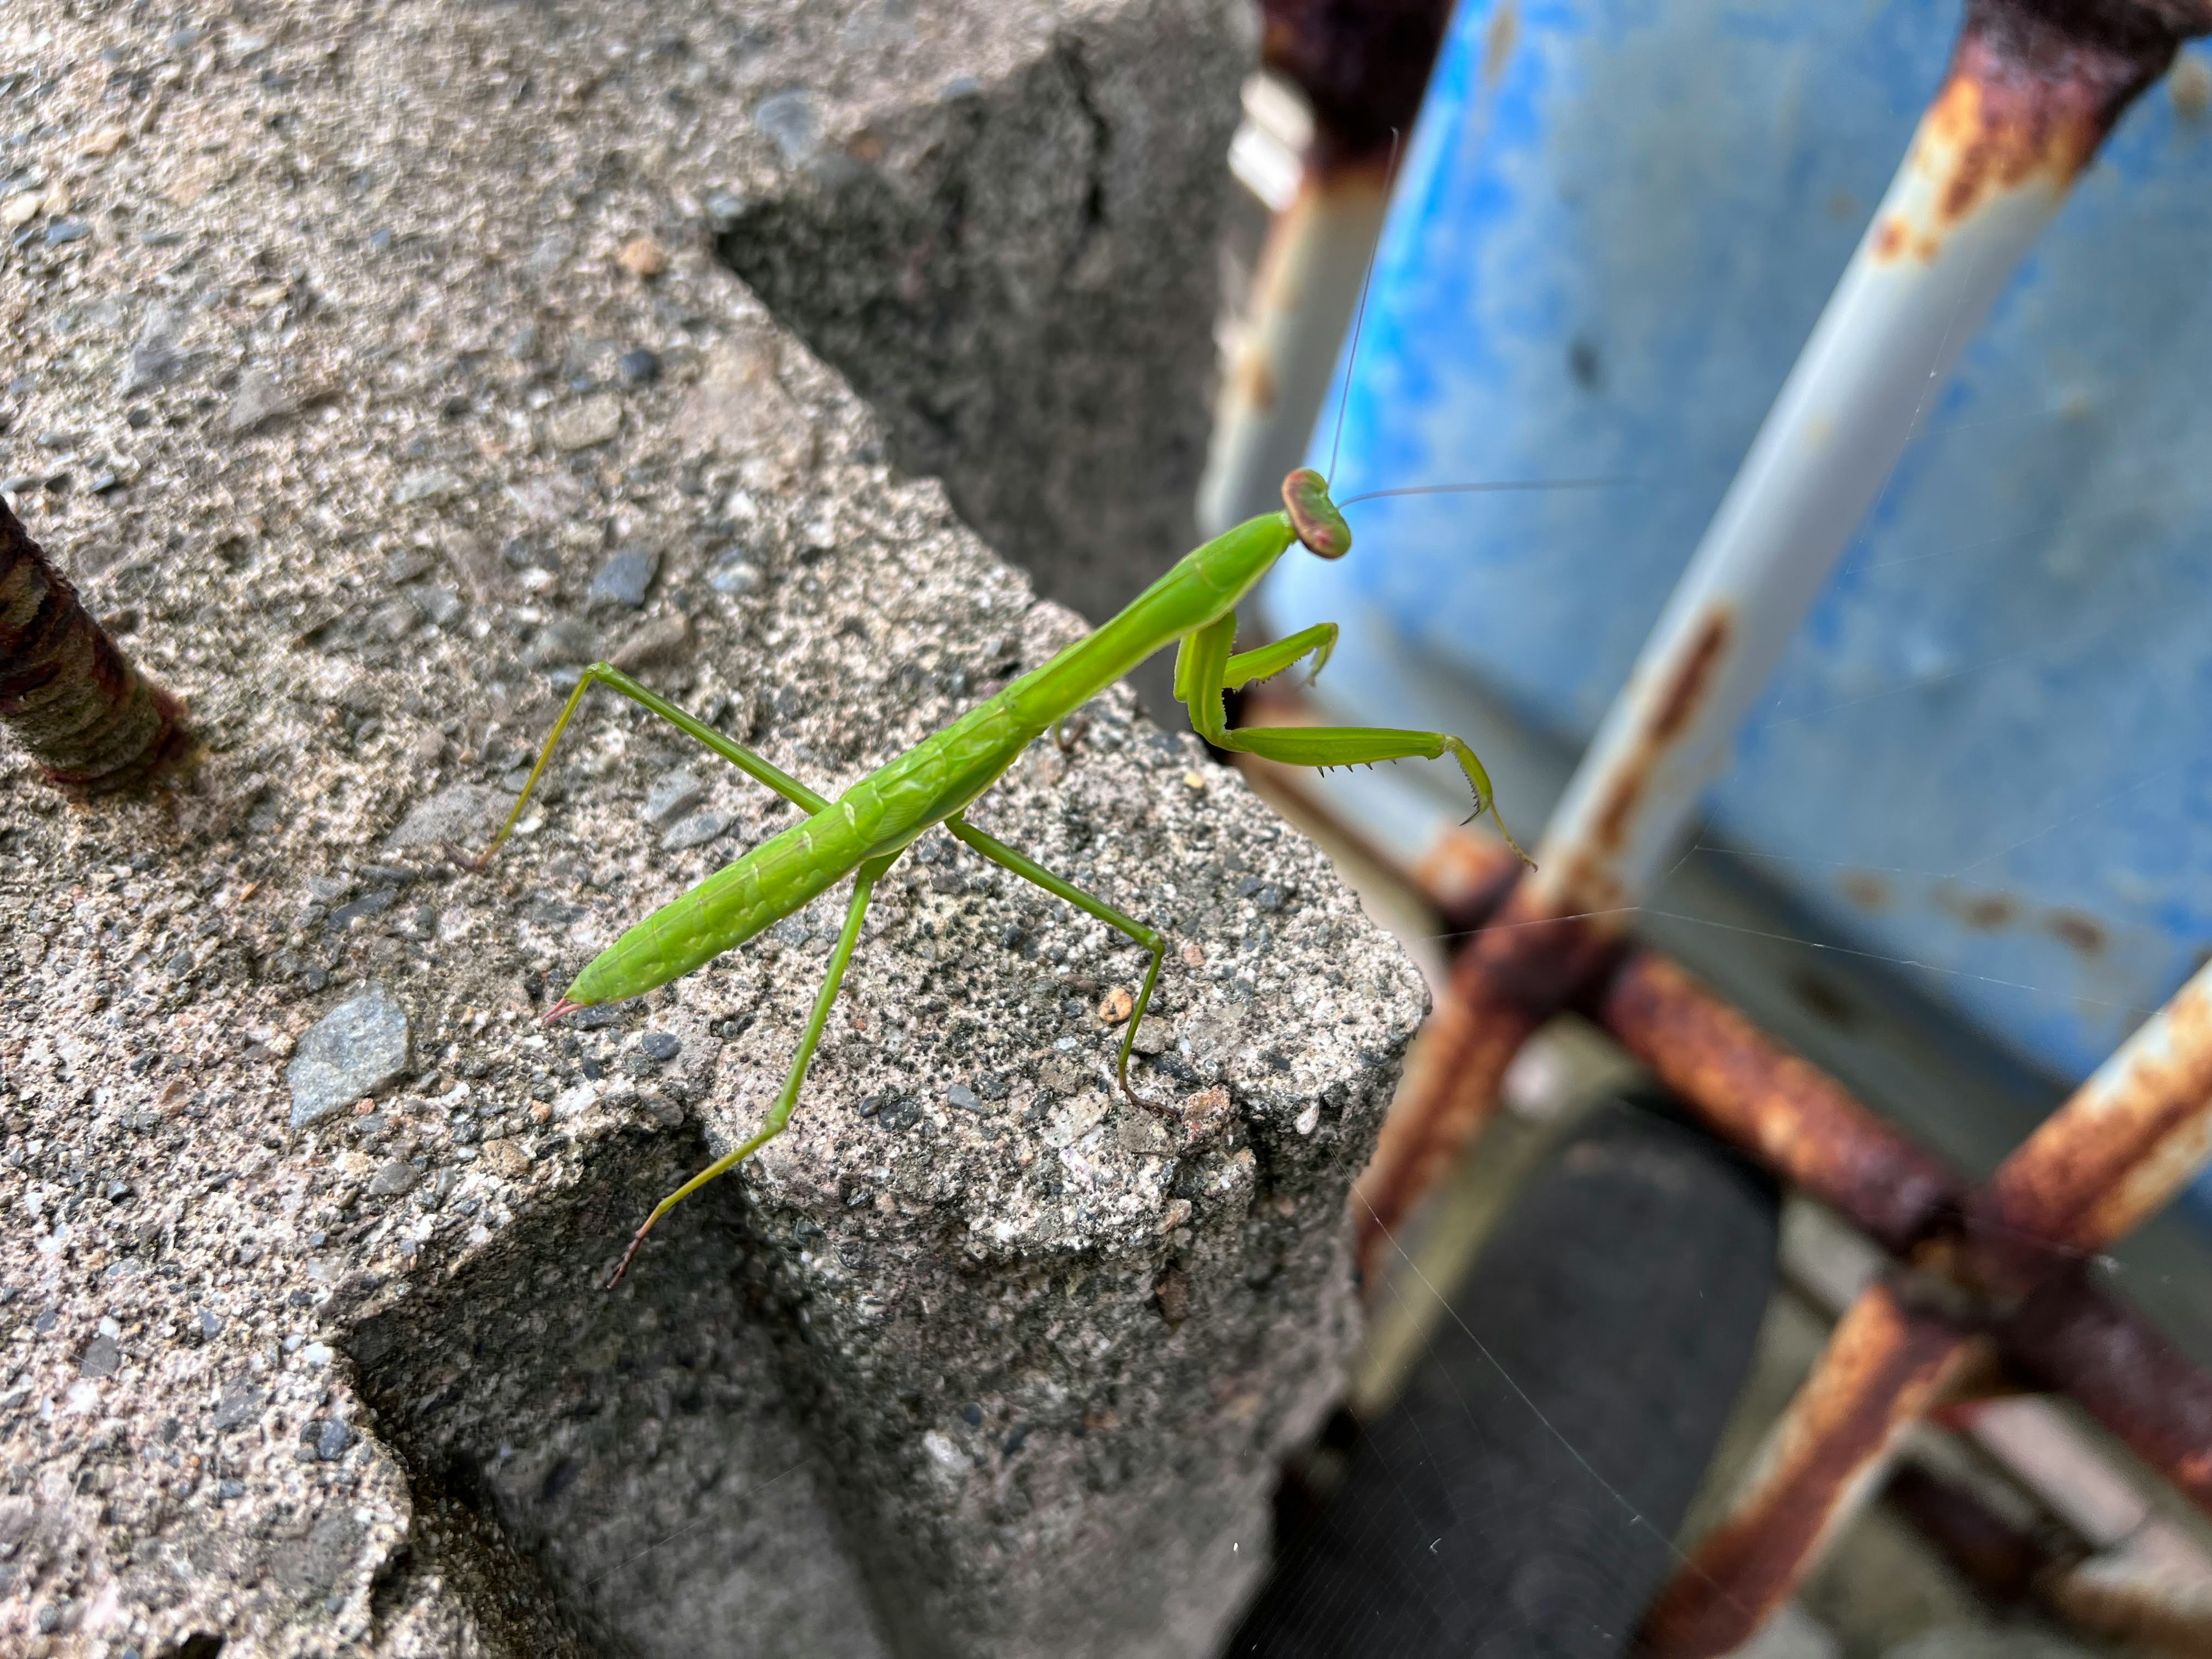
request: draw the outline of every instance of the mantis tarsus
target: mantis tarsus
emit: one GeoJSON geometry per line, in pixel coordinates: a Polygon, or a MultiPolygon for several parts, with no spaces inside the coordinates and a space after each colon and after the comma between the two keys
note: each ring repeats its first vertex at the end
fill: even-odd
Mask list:
{"type": "Polygon", "coordinates": [[[938,823],[978,854],[1121,932],[1152,954],[1117,1055],[1116,1080],[1133,1103],[1158,1109],[1128,1086],[1128,1059],[1165,957],[1165,937],[968,823],[962,814],[1037,738],[1158,650],[1177,643],[1174,689],[1199,733],[1217,747],[1293,765],[1321,767],[1449,756],[1458,763],[1475,795],[1475,815],[1493,807],[1490,780],[1474,752],[1456,736],[1382,727],[1228,728],[1223,692],[1275,674],[1310,655],[1316,675],[1337,640],[1337,625],[1326,622],[1248,653],[1234,653],[1237,605],[1294,542],[1329,560],[1350,551],[1352,533],[1320,473],[1299,468],[1284,480],[1285,510],[1250,519],[1189,553],[1114,618],[830,800],[607,664],[593,664],[578,681],[507,820],[477,864],[488,860],[510,834],[586,690],[603,684],[649,709],[809,814],[639,922],[584,969],[545,1017],[548,1023],[579,1008],[633,998],[683,975],[798,910],[849,873],[854,878],[843,925],[782,1088],[759,1132],[662,1200],[636,1231],[608,1285],[618,1282],[651,1229],[677,1202],[743,1161],[786,1127],[856,944],[875,884],[916,839],[938,823]]]}

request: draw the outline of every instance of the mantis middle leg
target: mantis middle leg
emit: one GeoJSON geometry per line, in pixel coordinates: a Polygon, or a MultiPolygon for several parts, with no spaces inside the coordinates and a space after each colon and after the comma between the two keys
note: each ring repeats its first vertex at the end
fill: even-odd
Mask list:
{"type": "Polygon", "coordinates": [[[1127,1081],[1127,1069],[1137,1031],[1152,994],[1164,962],[1167,940],[1160,933],[1070,884],[1018,852],[955,816],[945,821],[948,831],[982,856],[1072,904],[1127,935],[1152,953],[1149,968],[1131,1015],[1117,1058],[1116,1077],[1122,1091],[1133,1103],[1158,1112],[1167,1109],[1135,1093],[1127,1081]]]}
{"type": "Polygon", "coordinates": [[[900,855],[896,853],[862,863],[857,872],[844,923],[782,1088],[759,1131],[660,1200],[635,1233],[606,1287],[618,1284],[650,1230],[679,1201],[738,1164],[781,1132],[787,1124],[859,938],[873,886],[900,855]]]}
{"type": "Polygon", "coordinates": [[[481,856],[470,862],[481,869],[510,836],[548,765],[557,744],[590,686],[599,683],[635,702],[772,790],[810,813],[820,811],[829,803],[821,796],[765,760],[608,664],[600,661],[585,669],[544,745],[507,818],[481,856]]]}
{"type": "MultiPolygon", "coordinates": [[[[1526,863],[1531,862],[1497,813],[1492,785],[1480,761],[1464,741],[1452,734],[1391,728],[1311,726],[1227,729],[1221,692],[1241,665],[1273,663],[1267,672],[1286,666],[1302,650],[1285,658],[1282,653],[1321,633],[1318,628],[1259,651],[1231,656],[1237,622],[1234,611],[1186,637],[1179,659],[1178,683],[1195,730],[1215,747],[1294,765],[1323,768],[1419,757],[1455,759],[1475,794],[1474,817],[1488,810],[1510,848],[1526,863]]],[[[1330,636],[1319,648],[1324,658],[1335,630],[1325,623],[1330,636]]]]}

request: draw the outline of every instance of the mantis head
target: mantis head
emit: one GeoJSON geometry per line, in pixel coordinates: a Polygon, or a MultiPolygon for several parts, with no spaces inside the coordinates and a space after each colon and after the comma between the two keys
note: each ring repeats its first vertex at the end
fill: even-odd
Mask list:
{"type": "Polygon", "coordinates": [[[1327,480],[1312,468],[1299,468],[1290,472],[1284,480],[1281,492],[1297,539],[1318,556],[1333,560],[1342,556],[1352,549],[1352,535],[1346,522],[1329,495],[1327,480]]]}

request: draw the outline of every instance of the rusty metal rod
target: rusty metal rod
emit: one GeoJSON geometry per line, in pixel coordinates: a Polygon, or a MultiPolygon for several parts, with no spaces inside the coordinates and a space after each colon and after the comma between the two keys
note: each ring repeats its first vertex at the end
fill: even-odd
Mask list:
{"type": "MultiPolygon", "coordinates": [[[[1979,1194],[1961,1202],[1961,1182],[1944,1162],[1905,1139],[1827,1076],[1774,1042],[1673,964],[1641,949],[1626,956],[1589,1001],[1589,1012],[1622,1045],[1660,1077],[1706,1125],[1819,1197],[1898,1255],[1942,1257],[1949,1268],[1999,1260],[2013,1268],[1996,1286],[1975,1273],[1978,1288],[2027,1298],[1996,1326],[2006,1349],[2044,1385],[2065,1389],[2200,1504],[2212,1510],[2212,1376],[2192,1364],[2133,1310],[2116,1303],[2082,1276],[2081,1249],[2055,1251],[2040,1233],[2024,1236],[1979,1194]]],[[[2155,1016],[2075,1097],[2094,1103],[2123,1097],[2138,1109],[2124,1114],[2064,1108],[2006,1166],[2008,1170],[2042,1145],[2065,1144],[2112,1190],[2138,1194],[2147,1185],[2099,1143],[2100,1125],[2172,1185],[2187,1177],[2166,1155],[2170,1133],[2124,1132],[2142,1123],[2170,1124],[2197,1087],[2193,1066],[2150,1066],[2146,1057],[2172,1055],[2175,1030],[2193,1030],[2193,1017],[2155,1016]],[[2153,1081],[2172,1087],[2170,1101],[2153,1081]]],[[[2186,1010],[2206,988],[2201,974],[2175,1001],[2186,1010]]],[[[2107,1205],[2085,1213],[2135,1213],[2107,1205]]],[[[2112,1242],[2100,1234],[2086,1248],[2112,1242]]]]}
{"type": "Polygon", "coordinates": [[[46,781],[79,800],[137,787],[185,760],[191,746],[181,702],[142,674],[84,608],[72,584],[52,565],[3,501],[0,501],[0,717],[40,764],[46,781]]]}
{"type": "Polygon", "coordinates": [[[1839,1082],[1776,1042],[1676,965],[1644,949],[1628,954],[1588,1002],[1589,1011],[1632,1055],[1647,1066],[1711,1127],[1836,1210],[1894,1254],[1905,1257],[1956,1214],[1965,1182],[1942,1159],[1920,1147],[1859,1103],[1839,1082]]]}
{"type": "Polygon", "coordinates": [[[1399,1100],[1433,1100],[1439,1109],[1414,1113],[1395,1109],[1386,1119],[1374,1154],[1355,1188],[1352,1212],[1362,1263],[1371,1266],[1422,1197],[1479,1133],[1496,1105],[1498,1081],[1529,1035],[1604,970],[1620,941],[1576,920],[1563,921],[1529,913],[1525,881],[1516,889],[1455,963],[1450,994],[1438,1003],[1410,1054],[1399,1100]]]}
{"type": "Polygon", "coordinates": [[[2194,1656],[2212,1651],[2212,1581],[2190,1574],[2151,1552],[2123,1546],[2100,1554],[2041,1537],[2000,1516],[1972,1489],[1907,1460],[1891,1476],[1882,1497],[1986,1596],[2002,1606],[2033,1604],[2086,1634],[2194,1656]]]}
{"type": "Polygon", "coordinates": [[[1915,1525],[1948,1561],[1991,1599],[2003,1604],[2026,1603],[2034,1597],[2038,1583],[2058,1564],[2058,1554],[2032,1534],[1999,1516],[1972,1490],[1909,1460],[1893,1470],[1881,1496],[1915,1525]]]}
{"type": "Polygon", "coordinates": [[[1969,1220],[1978,1241],[1972,1269],[1998,1285],[2032,1285],[2052,1268],[2100,1250],[2161,1209],[2212,1153],[2212,963],[2207,964],[2126,1041],[2005,1161],[1971,1208],[1969,1220]]]}
{"type": "Polygon", "coordinates": [[[1879,1281],[1864,1292],[1837,1327],[1823,1360],[1799,1391],[1773,1433],[1760,1473],[1727,1518],[1707,1537],[1649,1611],[1639,1636],[1639,1651],[1650,1659],[1715,1659],[1740,1647],[1790,1595],[1807,1565],[1873,1496],[1904,1434],[1980,1356],[1980,1343],[1946,1317],[1914,1306],[1895,1285],[1879,1281]]]}
{"type": "Polygon", "coordinates": [[[2008,1355],[2045,1386],[2063,1389],[2206,1513],[2212,1514],[2212,1376],[2190,1361],[2142,1315],[2100,1293],[2078,1265],[2045,1280],[1997,1328],[2008,1355]]]}

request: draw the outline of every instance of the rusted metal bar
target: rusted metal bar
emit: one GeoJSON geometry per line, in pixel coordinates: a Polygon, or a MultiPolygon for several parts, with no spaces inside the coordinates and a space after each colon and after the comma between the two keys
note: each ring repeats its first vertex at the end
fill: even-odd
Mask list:
{"type": "Polygon", "coordinates": [[[1449,0],[1262,0],[1261,63],[1298,85],[1312,108],[1315,127],[1311,166],[1322,172],[1381,159],[1391,147],[1392,135],[1409,130],[1417,113],[1451,8],[1449,0]]]}
{"type": "Polygon", "coordinates": [[[0,717],[41,767],[46,781],[77,799],[134,788],[182,762],[191,748],[181,702],[142,674],[84,608],[72,584],[51,563],[5,503],[0,501],[0,717]]]}
{"type": "Polygon", "coordinates": [[[2059,1555],[2031,1533],[2001,1516],[1971,1490],[1908,1460],[1893,1471],[1881,1495],[1934,1543],[1944,1558],[1990,1599],[2004,1604],[2026,1603],[2034,1597],[2039,1583],[2058,1565],[2059,1555]]]}
{"type": "Polygon", "coordinates": [[[2212,1376],[2194,1364],[2138,1312],[2099,1293],[2078,1266],[2045,1279],[1997,1328],[2008,1356],[2045,1386],[2063,1389],[2206,1513],[2212,1513],[2212,1376]]]}
{"type": "Polygon", "coordinates": [[[1833,1208],[1893,1253],[1905,1256],[1954,1216],[1965,1182],[1942,1159],[1918,1146],[1861,1104],[1839,1082],[1773,1041],[1673,963],[1640,948],[1626,956],[1590,1000],[1589,1012],[1630,1053],[1647,1066],[1711,1127],[1833,1208]]]}
{"type": "Polygon", "coordinates": [[[2212,1153],[2212,964],[2206,965],[2140,1028],[2003,1164],[1968,1211],[1975,1245],[1972,1269],[2002,1285],[2032,1285],[2057,1263],[2069,1262],[2103,1249],[2162,1207],[2212,1153]]]}
{"type": "Polygon", "coordinates": [[[2149,1501],[2049,1399],[2018,1395],[1954,1402],[1936,1413],[1934,1422],[1971,1440],[1999,1463],[2081,1546],[2070,1552],[2061,1550],[2032,1586],[2036,1599],[2062,1619],[2088,1632],[2194,1656],[2212,1652],[2212,1557],[2175,1522],[2156,1512],[2149,1501]]]}
{"type": "Polygon", "coordinates": [[[1410,131],[1449,14],[1449,0],[1264,0],[1261,63],[1298,86],[1310,107],[1313,125],[1295,191],[1273,218],[1217,404],[1213,437],[1197,501],[1200,530],[1210,536],[1276,504],[1281,477],[1303,459],[1385,216],[1394,137],[1410,131]]]}
{"type": "Polygon", "coordinates": [[[1839,1322],[1821,1363],[1796,1395],[1771,1440],[1761,1474],[1649,1611],[1638,1640],[1648,1659],[1710,1659],[1737,1649],[1789,1597],[1806,1566],[1874,1495],[1903,1435],[1983,1354],[1980,1342],[1941,1315],[1916,1307],[1893,1281],[1871,1286],[1839,1322]]]}
{"type": "Polygon", "coordinates": [[[2002,1605],[2035,1605],[2086,1634],[2194,1656],[2212,1651],[2212,1577],[2186,1540],[2152,1522],[2144,1536],[2092,1554],[2081,1546],[2050,1540],[2002,1517],[1970,1488],[1906,1461],[1891,1476],[1882,1495],[1982,1594],[2002,1605]]]}
{"type": "Polygon", "coordinates": [[[1386,1120],[1374,1155],[1354,1189],[1353,1215],[1362,1263],[1370,1265],[1418,1202],[1474,1137],[1494,1109],[1504,1072],[1530,1034],[1602,972],[1620,941],[1577,919],[1559,920],[1530,913],[1523,882],[1455,964],[1451,995],[1439,1002],[1410,1054],[1400,1097],[1434,1101],[1437,1108],[1415,1114],[1395,1109],[1386,1120]]]}

